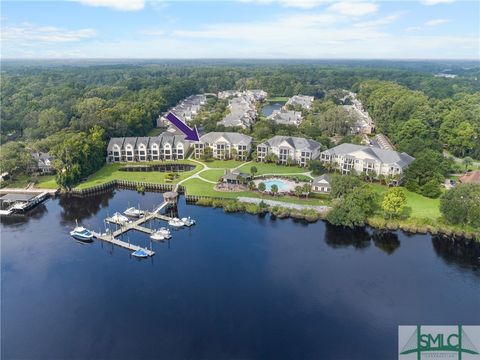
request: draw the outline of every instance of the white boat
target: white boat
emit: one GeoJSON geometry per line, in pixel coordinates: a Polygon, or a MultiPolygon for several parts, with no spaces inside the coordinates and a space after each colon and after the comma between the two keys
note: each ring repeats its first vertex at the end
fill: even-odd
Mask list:
{"type": "Polygon", "coordinates": [[[144,258],[148,257],[148,254],[146,250],[142,248],[139,249],[133,252],[132,253],[131,255],[138,258],[144,258]]]}
{"type": "Polygon", "coordinates": [[[162,227],[151,234],[150,238],[154,240],[161,240],[170,239],[171,237],[171,235],[170,230],[164,227],[162,227]]]}
{"type": "Polygon", "coordinates": [[[190,218],[190,217],[185,218],[185,217],[180,220],[184,223],[184,225],[189,227],[195,224],[195,220],[190,218]]]}
{"type": "Polygon", "coordinates": [[[129,219],[125,216],[121,214],[118,212],[117,212],[113,214],[112,219],[113,220],[117,222],[121,222],[124,223],[129,221],[129,219]]]}
{"type": "Polygon", "coordinates": [[[89,230],[81,226],[79,226],[77,225],[70,233],[71,236],[78,240],[83,241],[92,241],[93,239],[93,233],[89,230]]]}
{"type": "Polygon", "coordinates": [[[174,219],[171,219],[168,223],[170,226],[179,228],[184,226],[185,225],[181,220],[177,218],[172,218],[174,219]]]}
{"type": "Polygon", "coordinates": [[[137,218],[143,216],[145,212],[141,210],[134,207],[130,207],[124,211],[124,214],[131,217],[135,217],[137,218]]]}

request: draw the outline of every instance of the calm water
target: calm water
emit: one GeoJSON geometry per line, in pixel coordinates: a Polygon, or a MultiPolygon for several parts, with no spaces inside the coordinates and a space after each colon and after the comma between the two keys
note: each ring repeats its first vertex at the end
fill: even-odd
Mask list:
{"type": "MultiPolygon", "coordinates": [[[[97,241],[85,246],[70,238],[68,234],[76,219],[94,229],[102,227],[106,212],[123,211],[129,203],[150,209],[161,201],[161,194],[149,193],[143,196],[131,191],[122,190],[86,199],[64,198],[48,201],[28,218],[3,219],[1,227],[1,354],[2,359],[21,358],[105,359],[188,358],[221,359],[227,358],[288,359],[396,359],[398,324],[480,324],[480,249],[475,245],[443,240],[426,235],[408,236],[402,233],[381,234],[370,231],[343,231],[320,222],[308,225],[290,220],[276,220],[243,214],[224,214],[223,210],[179,204],[180,215],[189,215],[199,221],[195,227],[174,232],[171,242],[154,244],[155,257],[140,261],[131,257],[128,251],[97,241]]],[[[130,241],[149,245],[148,236],[131,232],[130,241]]]]}
{"type": "Polygon", "coordinates": [[[278,110],[284,106],[284,103],[280,103],[276,102],[278,103],[268,103],[262,107],[261,111],[264,116],[268,116],[272,114],[274,110],[278,110]]]}

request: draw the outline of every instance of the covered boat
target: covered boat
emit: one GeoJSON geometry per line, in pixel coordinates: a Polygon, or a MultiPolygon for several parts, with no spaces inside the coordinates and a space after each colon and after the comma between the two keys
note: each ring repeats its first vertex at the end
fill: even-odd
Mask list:
{"type": "Polygon", "coordinates": [[[121,214],[118,212],[117,212],[113,214],[112,219],[117,222],[123,222],[121,223],[127,222],[130,220],[125,216],[121,214]]]}
{"type": "Polygon", "coordinates": [[[172,218],[174,219],[171,219],[168,223],[170,226],[178,228],[183,227],[185,225],[181,220],[177,218],[172,218]]]}
{"type": "Polygon", "coordinates": [[[185,218],[185,217],[180,220],[182,221],[184,225],[189,227],[195,224],[195,220],[190,218],[190,217],[185,218]]]}
{"type": "Polygon", "coordinates": [[[88,242],[93,241],[93,233],[89,230],[81,226],[76,226],[70,233],[71,236],[78,240],[88,242]]]}
{"type": "Polygon", "coordinates": [[[142,248],[139,248],[139,249],[133,252],[132,251],[132,256],[139,258],[144,258],[148,257],[148,254],[146,250],[142,248]]]}
{"type": "Polygon", "coordinates": [[[149,237],[154,240],[159,240],[170,239],[171,237],[171,235],[170,230],[164,227],[161,227],[161,228],[152,233],[153,234],[149,237]]]}
{"type": "Polygon", "coordinates": [[[124,214],[131,217],[138,217],[136,218],[143,216],[145,212],[141,210],[134,207],[130,207],[124,211],[124,214]]]}

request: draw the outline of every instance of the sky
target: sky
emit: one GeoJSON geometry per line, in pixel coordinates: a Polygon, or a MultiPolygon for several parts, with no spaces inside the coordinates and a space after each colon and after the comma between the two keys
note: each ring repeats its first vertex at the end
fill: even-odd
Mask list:
{"type": "Polygon", "coordinates": [[[142,0],[74,0],[68,1],[1,1],[1,45],[0,54],[2,58],[125,58],[190,59],[194,58],[301,59],[480,59],[480,1],[428,0],[408,1],[267,0],[193,1],[142,0]]]}

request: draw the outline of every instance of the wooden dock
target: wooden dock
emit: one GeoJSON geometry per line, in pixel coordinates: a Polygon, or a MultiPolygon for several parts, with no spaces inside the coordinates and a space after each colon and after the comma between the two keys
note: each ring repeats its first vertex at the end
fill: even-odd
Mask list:
{"type": "MultiPolygon", "coordinates": [[[[141,247],[118,239],[117,237],[131,230],[135,230],[149,234],[153,234],[154,230],[145,227],[141,225],[151,220],[158,219],[166,221],[172,220],[172,218],[161,214],[159,212],[168,205],[169,201],[164,201],[155,211],[151,212],[146,211],[143,216],[135,220],[124,222],[119,221],[111,217],[106,218],[104,221],[121,226],[118,229],[110,233],[101,234],[93,232],[94,235],[97,239],[134,251],[141,249],[141,247]]],[[[154,251],[142,248],[147,252],[148,256],[152,256],[156,253],[154,251]]]]}
{"type": "Polygon", "coordinates": [[[94,237],[97,239],[122,247],[132,251],[136,251],[140,249],[142,249],[146,252],[148,256],[152,256],[156,253],[154,251],[123,241],[116,238],[115,239],[114,233],[108,234],[102,234],[94,232],[93,233],[94,237]]]}

